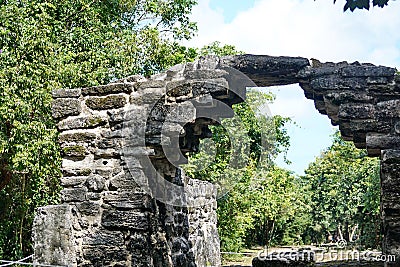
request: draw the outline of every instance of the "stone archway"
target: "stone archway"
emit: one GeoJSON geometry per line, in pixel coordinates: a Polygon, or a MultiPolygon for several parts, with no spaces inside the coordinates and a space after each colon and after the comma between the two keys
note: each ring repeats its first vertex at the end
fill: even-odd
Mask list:
{"type": "Polygon", "coordinates": [[[303,90],[306,98],[314,100],[315,108],[322,114],[328,116],[331,121],[332,125],[338,125],[343,139],[354,142],[356,148],[367,149],[369,156],[381,158],[381,211],[383,224],[384,240],[383,249],[385,253],[400,256],[400,208],[399,204],[400,200],[400,139],[400,77],[394,68],[356,62],[350,64],[346,62],[334,63],[322,63],[314,59],[310,63],[304,58],[275,57],[243,55],[221,59],[224,63],[245,73],[259,86],[281,85],[298,83],[303,90]]]}
{"type": "Polygon", "coordinates": [[[297,83],[303,88],[306,97],[313,100],[319,112],[329,117],[334,125],[338,125],[344,139],[353,141],[358,148],[367,148],[369,156],[381,156],[382,214],[384,229],[384,253],[400,256],[400,171],[400,80],[393,68],[357,63],[323,63],[303,58],[240,55],[220,58],[214,57],[203,58],[196,62],[176,66],[165,72],[148,78],[133,76],[108,85],[79,89],[59,90],[54,92],[53,116],[58,121],[59,139],[63,155],[62,205],[43,207],[39,211],[34,224],[35,261],[42,263],[76,266],[203,266],[208,262],[215,266],[220,266],[218,237],[216,233],[215,191],[211,184],[185,178],[175,166],[183,160],[180,151],[195,151],[199,139],[209,136],[208,125],[220,117],[230,116],[229,111],[214,114],[212,110],[217,105],[231,105],[241,101],[245,96],[246,81],[228,70],[246,74],[258,86],[283,85],[297,83]],[[183,131],[187,134],[174,142],[179,144],[174,151],[163,150],[163,144],[174,141],[183,131]],[[169,132],[174,134],[163,139],[163,124],[168,124],[169,132]],[[211,120],[198,118],[199,109],[208,116],[216,116],[211,120]]]}

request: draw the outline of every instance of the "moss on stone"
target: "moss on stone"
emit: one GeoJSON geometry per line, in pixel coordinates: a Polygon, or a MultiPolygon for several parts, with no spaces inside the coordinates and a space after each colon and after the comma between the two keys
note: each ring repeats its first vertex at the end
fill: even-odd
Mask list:
{"type": "Polygon", "coordinates": [[[86,105],[90,108],[94,110],[100,110],[113,109],[120,108],[124,107],[126,103],[126,99],[125,96],[121,95],[108,95],[110,96],[102,97],[91,97],[86,100],[86,105]]]}
{"type": "Polygon", "coordinates": [[[85,147],[77,145],[73,145],[75,146],[68,146],[63,148],[63,151],[64,155],[71,157],[75,157],[80,158],[85,157],[85,156],[87,152],[85,147]]]}
{"type": "Polygon", "coordinates": [[[78,175],[87,176],[91,174],[92,172],[92,170],[90,169],[82,169],[78,171],[78,175]]]}
{"type": "Polygon", "coordinates": [[[92,133],[82,132],[75,132],[77,133],[73,133],[63,134],[59,136],[59,141],[60,143],[69,142],[84,142],[86,143],[96,139],[96,134],[92,133]]]}
{"type": "Polygon", "coordinates": [[[91,117],[87,119],[87,126],[88,128],[92,127],[101,126],[99,125],[104,125],[106,122],[103,118],[99,117],[91,117]]]}

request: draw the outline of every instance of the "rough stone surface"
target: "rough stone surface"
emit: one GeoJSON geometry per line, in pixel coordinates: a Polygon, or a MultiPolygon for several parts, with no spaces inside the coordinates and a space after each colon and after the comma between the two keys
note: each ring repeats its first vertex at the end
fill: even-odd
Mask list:
{"type": "Polygon", "coordinates": [[[105,125],[107,122],[107,118],[97,115],[88,115],[90,116],[76,117],[68,118],[59,122],[57,126],[59,130],[64,130],[81,129],[94,128],[105,125]]]}
{"type": "Polygon", "coordinates": [[[381,156],[382,199],[381,204],[384,229],[384,253],[400,256],[400,122],[400,78],[392,68],[354,62],[322,63],[315,59],[309,60],[304,58],[240,55],[220,58],[216,57],[202,58],[196,62],[178,65],[160,74],[147,78],[140,76],[131,76],[112,84],[81,89],[58,90],[54,92],[53,115],[58,122],[59,140],[63,155],[61,184],[64,188],[61,193],[62,205],[42,208],[43,212],[38,213],[34,226],[35,258],[41,263],[77,266],[171,266],[179,267],[194,266],[220,266],[219,240],[216,228],[216,198],[213,185],[188,179],[176,166],[186,161],[185,153],[198,151],[199,139],[210,137],[208,126],[223,118],[234,116],[229,106],[245,99],[246,87],[282,85],[298,83],[304,91],[305,97],[313,100],[316,108],[320,113],[329,117],[333,125],[338,125],[344,140],[353,141],[358,148],[367,148],[370,156],[381,156]],[[185,198],[166,189],[171,184],[182,188],[185,198]],[[159,176],[164,177],[160,182],[153,179],[159,176]],[[179,205],[173,205],[167,201],[178,201],[179,205]],[[154,168],[154,172],[148,171],[150,165],[154,168]]]}
{"type": "Polygon", "coordinates": [[[90,108],[94,110],[100,110],[115,109],[124,107],[126,103],[126,98],[122,95],[108,95],[110,96],[100,97],[91,97],[86,100],[86,105],[90,108]]]}
{"type": "Polygon", "coordinates": [[[81,104],[79,100],[70,98],[58,98],[53,101],[52,112],[53,117],[57,119],[73,115],[77,115],[80,114],[81,110],[81,104]]]}
{"type": "Polygon", "coordinates": [[[71,266],[76,266],[76,255],[73,232],[73,214],[72,216],[71,206],[64,204],[65,205],[49,206],[39,208],[32,227],[35,229],[33,239],[42,241],[35,243],[35,255],[34,262],[37,263],[47,262],[49,264],[71,266]]]}
{"type": "Polygon", "coordinates": [[[81,89],[60,89],[58,90],[54,90],[52,93],[53,98],[78,98],[81,94],[81,89]]]}
{"type": "Polygon", "coordinates": [[[229,56],[221,59],[221,65],[225,65],[238,70],[245,74],[259,86],[266,86],[281,85],[297,83],[298,79],[296,77],[297,73],[309,65],[308,59],[299,57],[275,57],[267,56],[245,55],[241,55],[237,56],[229,56]]]}
{"type": "Polygon", "coordinates": [[[125,93],[130,94],[133,90],[134,89],[132,84],[128,83],[114,83],[110,85],[106,85],[91,87],[82,89],[82,95],[86,96],[87,95],[95,95],[93,96],[108,95],[112,94],[125,93]]]}

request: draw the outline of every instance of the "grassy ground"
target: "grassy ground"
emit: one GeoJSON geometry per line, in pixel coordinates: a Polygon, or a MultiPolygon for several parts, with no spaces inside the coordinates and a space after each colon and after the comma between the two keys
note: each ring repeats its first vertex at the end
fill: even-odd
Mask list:
{"type": "Polygon", "coordinates": [[[222,254],[222,265],[225,266],[252,266],[252,259],[257,256],[259,252],[263,250],[263,248],[261,247],[255,247],[255,248],[243,250],[242,253],[234,254],[222,254]]]}

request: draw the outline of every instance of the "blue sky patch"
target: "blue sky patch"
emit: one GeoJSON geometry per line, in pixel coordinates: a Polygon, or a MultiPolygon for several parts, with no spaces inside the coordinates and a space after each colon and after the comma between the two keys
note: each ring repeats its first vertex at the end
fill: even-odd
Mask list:
{"type": "Polygon", "coordinates": [[[211,8],[218,11],[222,9],[224,17],[224,22],[226,23],[230,23],[238,14],[238,13],[249,9],[254,6],[255,0],[210,0],[210,8],[211,8]]]}

